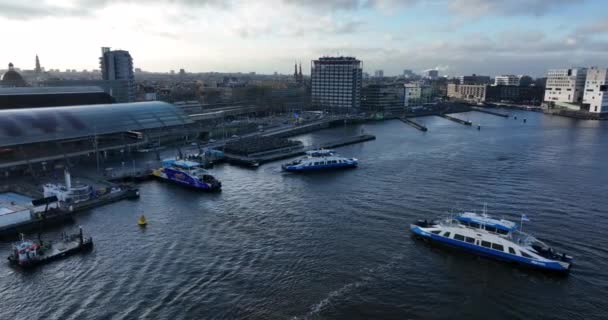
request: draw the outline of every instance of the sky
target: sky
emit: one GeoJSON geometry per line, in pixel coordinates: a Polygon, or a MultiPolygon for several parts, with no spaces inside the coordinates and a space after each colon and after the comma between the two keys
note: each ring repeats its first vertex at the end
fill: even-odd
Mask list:
{"type": "Polygon", "coordinates": [[[0,48],[0,69],[11,62],[20,69],[33,69],[36,53],[45,69],[97,69],[102,45],[130,51],[136,67],[148,71],[166,72],[183,68],[188,72],[223,72],[292,73],[294,61],[302,62],[304,73],[309,73],[310,61],[321,56],[350,55],[362,60],[365,73],[382,69],[386,75],[397,75],[408,69],[420,72],[430,69],[439,69],[441,74],[454,76],[473,73],[486,75],[515,74],[544,75],[547,69],[594,65],[608,67],[608,13],[605,0],[242,0],[0,0],[0,23],[3,39],[0,48]]]}

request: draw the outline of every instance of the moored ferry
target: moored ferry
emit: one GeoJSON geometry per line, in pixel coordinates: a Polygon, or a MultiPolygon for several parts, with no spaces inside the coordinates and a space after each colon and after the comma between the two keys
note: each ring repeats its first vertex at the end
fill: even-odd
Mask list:
{"type": "Polygon", "coordinates": [[[478,214],[470,212],[466,212],[461,214],[437,221],[418,221],[410,226],[411,232],[418,238],[470,252],[475,254],[508,262],[512,262],[537,269],[562,273],[568,273],[572,265],[572,256],[557,252],[546,244],[529,234],[522,232],[516,223],[507,220],[493,218],[485,214],[478,214]]]}
{"type": "Polygon", "coordinates": [[[358,160],[354,158],[347,158],[336,155],[335,151],[331,150],[313,150],[306,152],[306,156],[300,159],[282,165],[282,170],[290,172],[298,172],[317,171],[333,169],[354,168],[358,166],[358,160]]]}
{"type": "Polygon", "coordinates": [[[154,170],[152,174],[156,177],[179,184],[203,191],[219,191],[221,188],[221,182],[207,171],[201,167],[201,164],[197,162],[188,160],[183,160],[167,159],[162,161],[162,168],[154,170]]]}

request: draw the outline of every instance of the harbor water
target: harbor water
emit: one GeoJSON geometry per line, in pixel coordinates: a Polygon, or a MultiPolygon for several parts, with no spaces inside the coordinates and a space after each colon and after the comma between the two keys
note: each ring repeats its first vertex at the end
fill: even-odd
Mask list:
{"type": "MultiPolygon", "coordinates": [[[[517,120],[475,112],[452,115],[474,123],[470,127],[436,116],[415,119],[430,130],[423,133],[397,120],[333,128],[297,137],[309,146],[364,132],[376,135],[377,140],[336,149],[341,155],[360,159],[359,169],[303,175],[280,172],[280,162],[273,162],[252,170],[223,164],[211,170],[222,182],[223,192],[207,194],[152,180],[140,185],[141,199],[102,206],[77,216],[75,224],[44,233],[42,237],[57,238],[62,231],[80,227],[95,240],[95,248],[88,254],[76,255],[30,271],[21,271],[0,263],[0,319],[438,319],[606,319],[608,283],[608,122],[582,121],[516,110],[517,120]],[[576,258],[570,276],[557,277],[430,246],[411,237],[408,228],[413,220],[437,217],[459,209],[481,210],[486,202],[489,213],[517,221],[524,212],[530,219],[523,228],[576,258]],[[145,213],[148,226],[140,229],[136,220],[145,213]]],[[[0,242],[0,257],[9,256],[10,242],[0,242]]]]}

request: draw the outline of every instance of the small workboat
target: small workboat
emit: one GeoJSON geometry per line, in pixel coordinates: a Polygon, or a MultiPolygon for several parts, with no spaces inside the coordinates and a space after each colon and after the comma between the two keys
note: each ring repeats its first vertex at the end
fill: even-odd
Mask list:
{"type": "Polygon", "coordinates": [[[82,228],[80,228],[79,233],[70,235],[62,234],[62,238],[56,241],[26,240],[22,233],[20,242],[13,245],[13,251],[7,258],[10,263],[17,266],[25,268],[32,267],[42,264],[83,251],[92,249],[93,245],[93,241],[91,237],[85,238],[83,235],[82,228]]]}
{"type": "Polygon", "coordinates": [[[148,224],[147,223],[145,216],[142,214],[139,218],[137,222],[137,223],[140,227],[144,227],[148,224]]]}
{"type": "Polygon", "coordinates": [[[573,258],[563,253],[558,252],[533,236],[520,230],[523,221],[528,221],[527,217],[523,214],[519,226],[515,222],[494,218],[486,214],[484,209],[483,215],[470,212],[466,212],[440,220],[420,220],[410,225],[410,230],[416,238],[462,250],[475,254],[503,261],[510,262],[537,269],[562,273],[568,273],[572,265],[573,258]]]}
{"type": "Polygon", "coordinates": [[[301,172],[316,171],[347,168],[354,168],[358,166],[358,160],[354,158],[347,158],[339,156],[332,150],[319,150],[306,151],[306,157],[282,165],[282,170],[290,172],[301,172]]]}

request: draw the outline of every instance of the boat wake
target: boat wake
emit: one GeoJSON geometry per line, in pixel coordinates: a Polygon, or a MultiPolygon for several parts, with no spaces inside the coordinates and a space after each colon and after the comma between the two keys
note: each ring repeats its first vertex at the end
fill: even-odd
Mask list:
{"type": "Polygon", "coordinates": [[[339,288],[328,293],[326,297],[313,305],[311,307],[308,313],[303,317],[293,317],[292,320],[309,319],[313,318],[320,313],[330,307],[335,300],[345,297],[358,288],[368,285],[374,280],[387,275],[390,273],[389,271],[398,266],[398,262],[403,259],[404,255],[397,255],[392,258],[390,262],[371,268],[366,268],[361,271],[365,273],[360,280],[348,283],[339,288]]]}

